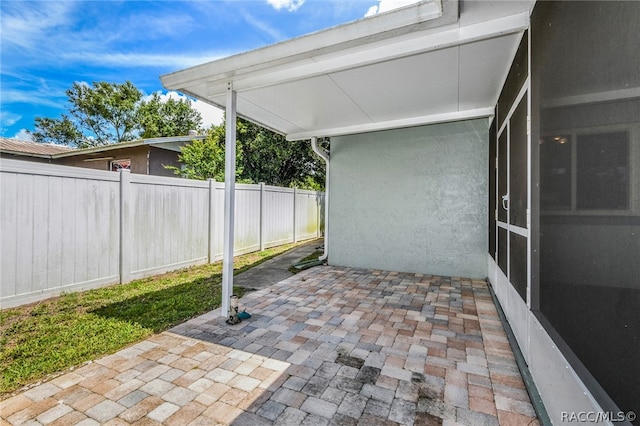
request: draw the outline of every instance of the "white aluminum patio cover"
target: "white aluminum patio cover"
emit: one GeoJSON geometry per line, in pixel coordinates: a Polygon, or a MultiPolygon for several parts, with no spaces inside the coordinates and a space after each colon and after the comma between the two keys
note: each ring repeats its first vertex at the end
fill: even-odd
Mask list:
{"type": "Polygon", "coordinates": [[[237,114],[287,136],[289,140],[341,135],[492,116],[502,86],[523,33],[528,28],[529,14],[534,2],[426,0],[403,8],[269,46],[161,76],[163,85],[224,109],[230,84],[237,95],[237,114]]]}

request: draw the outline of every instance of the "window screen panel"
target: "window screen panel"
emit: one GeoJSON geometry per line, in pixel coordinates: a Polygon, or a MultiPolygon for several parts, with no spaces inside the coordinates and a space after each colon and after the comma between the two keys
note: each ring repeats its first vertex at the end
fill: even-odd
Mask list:
{"type": "Polygon", "coordinates": [[[498,127],[501,127],[506,119],[509,112],[528,75],[528,33],[525,32],[521,41],[510,69],[505,84],[499,97],[497,112],[498,127]]]}
{"type": "Polygon", "coordinates": [[[509,173],[510,179],[510,198],[509,202],[510,216],[510,223],[519,227],[526,228],[527,224],[528,195],[527,184],[528,167],[527,162],[527,152],[528,148],[527,139],[527,96],[525,95],[519,103],[510,119],[510,151],[510,169],[509,173]]]}
{"type": "Polygon", "coordinates": [[[640,30],[640,2],[614,1],[593,1],[589,2],[537,2],[532,15],[532,89],[536,94],[534,108],[540,118],[536,132],[542,135],[539,161],[541,210],[539,231],[539,293],[540,313],[554,331],[549,333],[569,347],[565,354],[605,410],[638,411],[640,388],[640,363],[637,358],[640,350],[640,204],[640,117],[640,98],[628,95],[640,87],[640,30]],[[552,144],[553,137],[570,137],[566,144],[552,144]]]}
{"type": "Polygon", "coordinates": [[[629,180],[630,176],[629,161],[629,133],[625,131],[577,135],[577,186],[576,203],[578,209],[617,210],[625,210],[629,208],[629,180]]]}
{"type": "Polygon", "coordinates": [[[526,238],[514,233],[510,233],[510,281],[522,299],[526,302],[527,298],[527,240],[526,238]]]}
{"type": "Polygon", "coordinates": [[[563,134],[551,136],[542,138],[540,142],[540,177],[541,181],[540,198],[541,209],[544,211],[555,210],[570,210],[572,205],[572,148],[571,135],[563,134]]]}
{"type": "Polygon", "coordinates": [[[497,174],[498,182],[498,196],[497,200],[498,204],[498,220],[507,223],[507,210],[503,208],[502,197],[507,194],[507,132],[505,129],[498,139],[498,170],[497,174]]]}
{"type": "Polygon", "coordinates": [[[508,276],[507,258],[507,233],[506,229],[499,227],[498,230],[498,246],[497,250],[498,254],[498,265],[505,275],[508,276]]]}

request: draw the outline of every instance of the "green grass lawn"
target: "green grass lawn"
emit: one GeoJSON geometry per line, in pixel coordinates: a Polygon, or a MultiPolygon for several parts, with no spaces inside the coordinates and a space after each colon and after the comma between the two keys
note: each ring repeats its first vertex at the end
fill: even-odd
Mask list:
{"type": "MultiPolygon", "coordinates": [[[[220,306],[221,301],[222,261],[134,281],[123,285],[116,285],[90,291],[66,294],[57,298],[30,305],[0,311],[0,397],[25,385],[84,362],[113,352],[220,306]]],[[[235,274],[242,272],[292,248],[296,244],[289,244],[258,252],[236,257],[234,263],[235,274]]],[[[236,288],[234,293],[241,295],[242,289],[236,288]]]]}

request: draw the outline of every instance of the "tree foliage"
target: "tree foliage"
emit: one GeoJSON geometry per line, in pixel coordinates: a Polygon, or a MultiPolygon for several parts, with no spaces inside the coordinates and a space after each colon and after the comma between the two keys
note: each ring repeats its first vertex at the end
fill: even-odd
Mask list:
{"type": "MultiPolygon", "coordinates": [[[[236,168],[236,181],[246,183],[257,183],[262,182],[271,185],[323,190],[325,183],[325,164],[314,154],[308,141],[288,142],[284,137],[250,122],[240,119],[237,123],[236,168]]],[[[179,175],[193,179],[213,179],[224,182],[225,152],[225,125],[211,128],[206,139],[202,141],[194,141],[182,148],[179,160],[183,164],[183,168],[167,167],[179,175]]]]}
{"type": "Polygon", "coordinates": [[[93,82],[92,87],[82,83],[75,82],[71,88],[66,91],[70,104],[70,113],[77,121],[80,127],[91,132],[95,135],[96,145],[102,145],[114,142],[122,142],[134,139],[134,132],[136,125],[136,112],[137,104],[142,97],[142,92],[135,87],[131,82],[127,81],[122,84],[103,82],[93,82]]]}
{"type": "MultiPolygon", "coordinates": [[[[217,181],[224,181],[225,173],[225,130],[223,126],[212,126],[207,133],[205,139],[197,139],[182,147],[179,160],[183,165],[182,167],[168,166],[164,166],[168,169],[172,170],[175,174],[185,178],[202,180],[213,179],[217,181]]],[[[240,181],[241,163],[241,155],[236,155],[236,179],[240,181]]]]}
{"type": "Polygon", "coordinates": [[[133,140],[137,138],[149,138],[187,135],[189,130],[201,128],[202,118],[199,112],[192,108],[191,102],[187,99],[180,100],[168,99],[165,103],[158,93],[153,94],[149,100],[143,101],[143,93],[128,81],[122,84],[100,81],[89,84],[76,82],[66,92],[68,100],[68,114],[63,114],[61,118],[36,117],[35,122],[35,131],[29,132],[36,142],[55,143],[83,148],[133,140]]]}
{"type": "Polygon", "coordinates": [[[158,93],[154,93],[148,101],[141,102],[137,111],[137,124],[141,138],[169,137],[172,136],[187,135],[190,130],[199,130],[202,126],[202,116],[198,111],[192,108],[190,100],[186,99],[181,99],[177,100],[172,98],[163,101],[158,93]]]}
{"type": "Polygon", "coordinates": [[[252,183],[264,182],[271,185],[290,187],[294,186],[315,189],[324,188],[324,164],[313,151],[309,141],[287,141],[285,137],[253,123],[240,119],[237,126],[238,140],[239,149],[242,153],[241,163],[242,167],[241,178],[252,183]]]}
{"type": "Polygon", "coordinates": [[[59,144],[63,141],[70,145],[79,146],[83,146],[84,142],[84,137],[73,121],[71,121],[67,115],[62,115],[61,119],[55,119],[44,117],[35,117],[35,123],[36,131],[29,132],[34,141],[41,143],[50,143],[59,144]]]}

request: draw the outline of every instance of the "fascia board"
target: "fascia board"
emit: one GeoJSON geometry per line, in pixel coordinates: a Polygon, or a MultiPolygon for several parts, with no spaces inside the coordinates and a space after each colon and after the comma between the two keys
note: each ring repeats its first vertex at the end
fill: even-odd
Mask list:
{"type": "Polygon", "coordinates": [[[21,151],[16,151],[5,149],[0,149],[0,154],[6,154],[22,156],[29,157],[37,158],[50,159],[52,158],[52,154],[43,154],[33,153],[21,151]]]}
{"type": "Polygon", "coordinates": [[[140,146],[145,143],[141,140],[135,141],[122,143],[89,148],[76,150],[69,152],[61,153],[57,154],[53,154],[51,158],[55,159],[80,155],[86,154],[90,154],[95,153],[117,149],[127,148],[140,146]]]}
{"type": "Polygon", "coordinates": [[[201,80],[234,80],[236,76],[304,59],[316,55],[343,49],[371,41],[384,39],[435,25],[441,26],[456,22],[458,18],[458,0],[428,0],[381,14],[302,36],[264,47],[161,76],[162,83],[165,88],[173,90],[187,89],[190,85],[201,80]]]}
{"type": "Polygon", "coordinates": [[[292,134],[286,136],[287,141],[307,140],[313,137],[330,137],[373,132],[378,131],[442,123],[460,121],[482,118],[489,118],[493,117],[494,111],[494,107],[488,107],[471,110],[439,114],[380,122],[361,124],[335,128],[320,129],[292,134]]]}

